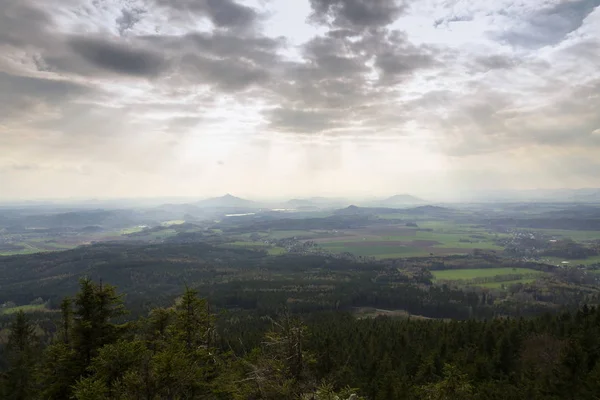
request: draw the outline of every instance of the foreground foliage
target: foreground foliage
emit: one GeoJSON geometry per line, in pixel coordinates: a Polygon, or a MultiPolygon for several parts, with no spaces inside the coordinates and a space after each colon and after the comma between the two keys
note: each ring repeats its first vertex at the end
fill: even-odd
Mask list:
{"type": "Polygon", "coordinates": [[[585,307],[578,312],[528,319],[507,319],[451,321],[378,318],[357,319],[348,314],[336,312],[316,314],[302,321],[284,311],[275,319],[253,315],[215,318],[208,303],[189,288],[170,308],[155,308],[147,316],[126,322],[122,298],[113,287],[83,279],[76,297],[62,301],[60,322],[49,343],[43,344],[36,332],[39,328],[22,313],[15,314],[2,356],[8,364],[0,380],[0,397],[4,399],[58,399],[99,400],[144,399],[301,399],[305,400],[412,399],[595,399],[600,391],[600,309],[585,307]]]}

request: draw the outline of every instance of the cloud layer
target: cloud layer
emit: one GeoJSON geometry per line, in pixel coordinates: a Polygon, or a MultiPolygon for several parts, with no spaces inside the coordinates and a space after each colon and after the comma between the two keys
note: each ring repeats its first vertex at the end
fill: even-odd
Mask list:
{"type": "Polygon", "coordinates": [[[478,189],[600,186],[600,21],[599,0],[502,0],[495,2],[412,2],[388,0],[304,0],[300,2],[223,0],[68,0],[59,3],[36,0],[1,0],[0,23],[0,198],[84,196],[207,195],[229,192],[258,196],[318,194],[387,194],[406,192],[443,198],[478,189]],[[281,12],[283,6],[295,8],[290,14],[281,12]]]}

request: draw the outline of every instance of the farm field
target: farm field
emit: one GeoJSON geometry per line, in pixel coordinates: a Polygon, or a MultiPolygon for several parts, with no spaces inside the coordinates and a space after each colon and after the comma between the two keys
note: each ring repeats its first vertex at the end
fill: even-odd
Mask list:
{"type": "Polygon", "coordinates": [[[479,269],[461,269],[445,270],[431,271],[436,280],[465,280],[477,278],[485,278],[506,275],[513,275],[518,274],[523,275],[527,274],[544,275],[543,272],[531,269],[523,268],[481,268],[479,269]]]}
{"type": "Polygon", "coordinates": [[[26,313],[30,312],[49,311],[44,304],[40,304],[38,305],[26,305],[7,308],[0,308],[0,315],[3,315],[14,314],[20,311],[22,311],[26,313]]]}
{"type": "Polygon", "coordinates": [[[523,278],[525,279],[507,281],[499,282],[493,282],[478,284],[477,286],[488,288],[500,289],[504,287],[508,287],[511,285],[519,283],[524,284],[532,283],[536,280],[532,278],[523,278]]]}
{"type": "MultiPolygon", "coordinates": [[[[35,232],[23,234],[19,234],[18,237],[11,235],[7,235],[3,238],[10,241],[11,247],[0,248],[0,256],[21,255],[45,252],[68,250],[84,244],[88,244],[95,241],[104,241],[127,240],[129,235],[143,232],[145,228],[138,226],[131,227],[118,230],[89,233],[74,233],[67,235],[53,237],[51,236],[41,236],[35,232]]],[[[166,228],[156,231],[150,231],[137,237],[140,240],[160,240],[177,234],[176,230],[168,227],[175,225],[172,220],[164,227],[166,228]]]]}
{"type": "Polygon", "coordinates": [[[524,284],[530,283],[547,274],[545,272],[524,268],[485,268],[483,269],[460,269],[431,271],[434,277],[434,282],[451,282],[458,285],[475,286],[487,288],[500,289],[507,288],[511,285],[519,283],[524,284]],[[504,276],[509,279],[496,281],[493,279],[504,276]],[[516,278],[520,277],[520,279],[513,279],[516,278]]]}
{"type": "Polygon", "coordinates": [[[464,254],[476,249],[483,249],[500,251],[504,248],[494,242],[501,236],[497,234],[488,232],[484,229],[468,225],[460,225],[445,221],[426,221],[418,223],[419,227],[408,227],[401,225],[394,225],[387,227],[378,227],[355,230],[340,231],[336,237],[323,237],[313,240],[324,249],[336,253],[347,252],[360,256],[369,256],[379,258],[414,257],[436,255],[464,254]]]}
{"type": "Polygon", "coordinates": [[[35,239],[31,239],[13,243],[16,247],[15,249],[7,250],[0,250],[0,256],[17,255],[31,254],[35,253],[53,251],[57,251],[70,249],[76,247],[75,245],[71,245],[50,240],[35,239]]]}

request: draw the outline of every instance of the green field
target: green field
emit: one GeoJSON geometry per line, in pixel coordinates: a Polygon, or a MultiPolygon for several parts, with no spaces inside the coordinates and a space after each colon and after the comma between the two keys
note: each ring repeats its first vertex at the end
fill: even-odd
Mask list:
{"type": "Polygon", "coordinates": [[[431,271],[434,277],[434,281],[441,282],[448,281],[458,285],[471,286],[475,286],[493,289],[500,289],[507,288],[511,285],[519,283],[524,284],[535,282],[540,277],[546,275],[546,273],[532,269],[522,268],[487,268],[485,269],[461,269],[451,270],[431,271]],[[503,281],[491,281],[487,282],[482,280],[491,279],[498,277],[505,276],[510,279],[509,275],[520,275],[522,279],[515,279],[503,281]]]}
{"type": "Polygon", "coordinates": [[[75,247],[74,245],[69,245],[48,241],[45,239],[32,239],[16,243],[16,245],[23,246],[24,248],[20,250],[4,251],[0,251],[0,256],[19,255],[32,254],[42,252],[55,251],[66,250],[71,249],[75,247]]]}
{"type": "Polygon", "coordinates": [[[468,280],[476,278],[489,278],[497,276],[518,274],[523,275],[537,275],[542,276],[545,272],[524,268],[483,268],[481,269],[459,269],[447,270],[431,271],[436,280],[468,280]]]}
{"type": "Polygon", "coordinates": [[[532,278],[524,278],[524,279],[508,281],[498,282],[493,282],[478,284],[477,286],[489,288],[500,289],[504,287],[508,287],[511,285],[519,283],[524,284],[532,283],[536,280],[532,278]]]}
{"type": "Polygon", "coordinates": [[[180,225],[185,224],[186,221],[184,220],[169,220],[171,221],[166,221],[161,223],[162,226],[167,226],[180,225]]]}
{"type": "Polygon", "coordinates": [[[0,315],[14,314],[20,311],[26,312],[47,311],[47,307],[43,304],[39,304],[41,305],[26,305],[8,308],[4,309],[5,308],[0,308],[0,315]]]}
{"type": "Polygon", "coordinates": [[[366,229],[352,237],[345,237],[341,240],[332,236],[331,241],[322,237],[318,244],[324,249],[335,253],[348,252],[360,256],[369,256],[380,258],[416,257],[433,255],[465,254],[477,249],[502,251],[503,247],[496,244],[496,240],[502,236],[472,225],[464,225],[456,224],[450,221],[429,221],[418,221],[419,228],[412,228],[399,225],[397,230],[388,235],[382,234],[376,229],[366,229]]]}
{"type": "Polygon", "coordinates": [[[274,256],[285,254],[287,252],[286,249],[285,249],[281,247],[270,247],[267,251],[268,254],[274,256]]]}
{"type": "Polygon", "coordinates": [[[117,233],[120,235],[124,235],[141,232],[145,229],[141,227],[130,227],[132,228],[127,228],[123,229],[119,232],[117,233]]]}

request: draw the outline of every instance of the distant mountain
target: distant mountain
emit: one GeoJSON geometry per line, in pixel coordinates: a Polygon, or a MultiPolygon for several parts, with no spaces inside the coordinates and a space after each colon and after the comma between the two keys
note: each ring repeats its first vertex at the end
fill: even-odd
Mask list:
{"type": "Polygon", "coordinates": [[[205,208],[259,208],[260,204],[253,201],[237,197],[230,194],[225,195],[220,197],[212,198],[200,201],[196,203],[197,206],[205,208]]]}
{"type": "Polygon", "coordinates": [[[376,209],[369,208],[359,207],[355,205],[350,205],[350,206],[335,211],[334,214],[337,215],[367,215],[374,214],[376,213],[376,209]]]}
{"type": "Polygon", "coordinates": [[[372,207],[387,207],[391,208],[398,207],[405,207],[407,206],[425,204],[426,201],[417,197],[407,194],[400,194],[385,199],[373,201],[365,205],[372,207]]]}
{"type": "Polygon", "coordinates": [[[27,216],[18,220],[18,224],[26,228],[83,228],[91,226],[97,226],[105,228],[113,228],[151,223],[153,219],[150,219],[138,212],[133,210],[108,210],[100,209],[98,210],[80,210],[63,213],[32,215],[27,216]]]}
{"type": "Polygon", "coordinates": [[[333,214],[342,216],[359,215],[363,216],[366,215],[391,214],[402,214],[408,216],[447,216],[455,213],[456,211],[449,208],[429,205],[410,208],[367,207],[359,207],[355,205],[351,205],[351,206],[337,210],[333,214]]]}
{"type": "Polygon", "coordinates": [[[302,209],[313,208],[336,208],[345,206],[349,204],[347,200],[335,198],[317,197],[313,197],[309,198],[300,198],[292,199],[284,203],[284,206],[292,208],[302,209]]]}

